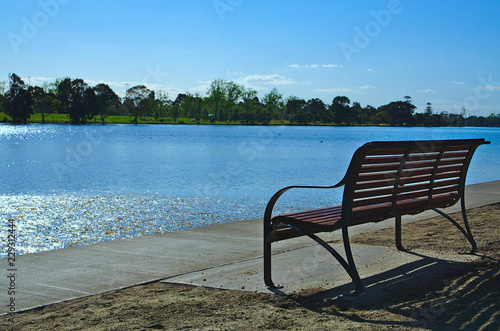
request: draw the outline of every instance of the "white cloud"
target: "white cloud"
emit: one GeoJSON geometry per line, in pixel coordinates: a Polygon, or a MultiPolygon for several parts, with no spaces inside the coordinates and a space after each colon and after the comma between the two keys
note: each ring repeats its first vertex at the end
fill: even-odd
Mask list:
{"type": "Polygon", "coordinates": [[[436,91],[432,89],[425,89],[425,93],[429,94],[430,93],[435,93],[436,91]]]}
{"type": "Polygon", "coordinates": [[[346,88],[332,88],[328,89],[315,89],[316,92],[323,93],[330,93],[347,92],[352,92],[353,90],[354,89],[346,88]]]}
{"type": "Polygon", "coordinates": [[[335,64],[320,64],[322,65],[316,64],[308,64],[302,65],[296,64],[292,64],[288,66],[291,68],[302,68],[300,67],[309,68],[321,68],[319,67],[326,68],[339,68],[343,67],[343,65],[335,64]]]}
{"type": "Polygon", "coordinates": [[[370,68],[366,70],[369,72],[372,72],[373,70],[374,69],[370,68]]]}
{"type": "MultiPolygon", "coordinates": [[[[160,91],[168,92],[170,97],[176,97],[178,93],[183,93],[184,91],[171,85],[163,84],[160,82],[156,82],[150,83],[149,80],[154,81],[153,79],[145,79],[145,81],[139,82],[135,81],[119,82],[99,80],[86,79],[82,78],[87,85],[94,87],[99,84],[105,84],[111,87],[115,93],[121,97],[125,97],[126,89],[139,85],[145,85],[149,89],[153,91],[160,91]]],[[[45,77],[26,77],[22,78],[25,83],[29,83],[33,86],[43,86],[44,83],[50,83],[55,82],[57,78],[45,77]]],[[[194,88],[195,92],[200,92],[199,88],[194,88]]],[[[205,88],[202,92],[206,92],[205,88]]],[[[76,77],[71,79],[77,79],[76,77]]]]}
{"type": "Polygon", "coordinates": [[[246,87],[258,90],[266,89],[270,87],[277,86],[289,85],[300,84],[309,84],[309,82],[299,82],[295,81],[291,78],[287,78],[282,76],[278,74],[260,75],[255,74],[253,75],[249,75],[238,80],[238,83],[242,84],[246,87]]]}
{"type": "Polygon", "coordinates": [[[358,88],[363,89],[375,89],[375,86],[371,85],[363,85],[365,86],[361,86],[358,88]]]}
{"type": "Polygon", "coordinates": [[[39,86],[41,87],[45,82],[49,83],[54,81],[56,80],[55,78],[41,77],[21,77],[22,80],[27,84],[29,84],[33,86],[39,86]]]}
{"type": "Polygon", "coordinates": [[[496,91],[500,91],[500,86],[487,85],[480,88],[482,88],[482,89],[493,92],[496,91]]]}

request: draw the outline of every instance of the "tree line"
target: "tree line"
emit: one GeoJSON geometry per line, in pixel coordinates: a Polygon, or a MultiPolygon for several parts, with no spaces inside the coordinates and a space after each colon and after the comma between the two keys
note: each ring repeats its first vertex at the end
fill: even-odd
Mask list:
{"type": "Polygon", "coordinates": [[[62,78],[39,86],[30,86],[15,74],[10,74],[8,89],[5,82],[0,84],[0,111],[11,117],[12,124],[26,123],[32,114],[39,113],[44,124],[47,114],[68,114],[70,124],[83,124],[97,117],[103,125],[107,116],[128,116],[132,118],[131,122],[137,124],[139,119],[152,118],[159,122],[176,122],[181,118],[188,118],[195,122],[238,122],[244,124],[263,124],[276,123],[306,125],[314,124],[362,125],[423,126],[500,126],[500,114],[492,114],[487,117],[479,116],[467,116],[464,107],[459,115],[443,111],[439,113],[433,111],[432,103],[428,103],[423,113],[417,113],[410,96],[405,96],[404,100],[391,102],[376,108],[369,105],[364,107],[358,102],[351,102],[347,96],[336,96],[330,105],[317,98],[306,100],[293,96],[285,98],[275,87],[260,100],[257,96],[257,91],[224,79],[217,79],[212,81],[206,93],[181,93],[172,101],[167,93],[160,91],[155,92],[142,85],[134,86],[126,90],[126,96],[122,99],[106,84],[101,84],[91,87],[81,79],[62,78]]]}

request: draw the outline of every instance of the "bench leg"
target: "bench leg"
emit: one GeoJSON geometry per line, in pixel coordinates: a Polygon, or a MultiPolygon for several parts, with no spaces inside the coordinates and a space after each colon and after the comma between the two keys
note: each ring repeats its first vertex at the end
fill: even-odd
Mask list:
{"type": "Polygon", "coordinates": [[[308,236],[314,240],[322,246],[336,258],[336,259],[342,266],[350,276],[355,286],[355,290],[348,295],[357,296],[361,293],[363,289],[363,285],[357,270],[355,266],[353,257],[349,242],[347,231],[343,231],[345,252],[346,253],[347,261],[336,251],[327,243],[323,240],[314,234],[299,228],[293,227],[294,228],[308,236]]]}
{"type": "Polygon", "coordinates": [[[461,201],[462,215],[465,228],[465,229],[455,220],[445,213],[440,210],[436,209],[432,209],[444,217],[455,225],[464,235],[468,240],[470,243],[472,247],[471,254],[475,254],[477,250],[477,245],[474,239],[468,223],[465,206],[465,202],[463,197],[462,196],[461,201]]]}
{"type": "Polygon", "coordinates": [[[264,280],[267,287],[272,288],[276,288],[272,280],[271,269],[271,243],[266,243],[268,242],[264,241],[264,280]]]}
{"type": "Polygon", "coordinates": [[[406,249],[402,246],[401,229],[401,216],[396,216],[395,219],[395,229],[396,241],[396,245],[397,249],[401,251],[405,251],[406,249]]]}
{"type": "MultiPolygon", "coordinates": [[[[348,295],[358,296],[363,290],[363,285],[356,268],[354,262],[347,232],[347,230],[343,231],[345,252],[346,253],[347,261],[326,242],[314,234],[310,232],[292,225],[286,225],[306,235],[318,243],[328,251],[342,266],[350,276],[355,286],[355,290],[348,295]]],[[[271,272],[271,243],[264,242],[264,276],[265,284],[270,288],[282,288],[282,286],[276,287],[272,281],[271,272]]]]}
{"type": "MultiPolygon", "coordinates": [[[[344,247],[348,263],[342,263],[343,259],[340,256],[336,258],[341,263],[352,279],[355,286],[355,291],[349,294],[357,297],[361,293],[363,289],[363,285],[358,272],[355,265],[350,244],[348,230],[346,226],[342,226],[342,231],[344,247]]],[[[330,247],[332,250],[334,249],[330,247]]]]}
{"type": "Polygon", "coordinates": [[[463,197],[462,197],[461,201],[462,213],[464,223],[468,236],[466,236],[469,241],[470,242],[472,247],[471,254],[475,254],[477,250],[477,245],[475,241],[469,226],[467,217],[466,212],[465,205],[465,201],[463,197]]]}

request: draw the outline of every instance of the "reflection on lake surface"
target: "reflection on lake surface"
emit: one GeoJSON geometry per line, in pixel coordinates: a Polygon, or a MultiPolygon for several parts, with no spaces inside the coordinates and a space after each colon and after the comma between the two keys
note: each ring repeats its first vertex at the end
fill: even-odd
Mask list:
{"type": "MultiPolygon", "coordinates": [[[[222,222],[261,217],[267,201],[276,190],[289,185],[333,185],[341,179],[356,148],[369,141],[390,140],[485,138],[493,143],[479,147],[472,161],[467,182],[469,184],[499,179],[499,128],[401,128],[379,127],[317,127],[138,125],[97,125],[75,126],[49,125],[0,125],[0,195],[3,233],[9,217],[16,217],[18,227],[18,254],[154,233],[164,232],[222,222]]],[[[322,192],[297,192],[286,195],[281,207],[283,211],[321,206],[340,202],[341,190],[322,192]]]]}

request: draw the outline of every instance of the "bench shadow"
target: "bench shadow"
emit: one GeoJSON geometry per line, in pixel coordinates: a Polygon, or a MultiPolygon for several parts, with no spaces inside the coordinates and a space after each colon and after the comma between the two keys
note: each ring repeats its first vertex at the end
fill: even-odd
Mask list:
{"type": "Polygon", "coordinates": [[[357,322],[366,322],[381,326],[419,327],[434,330],[451,329],[498,330],[500,323],[498,319],[500,288],[500,269],[498,263],[477,262],[454,262],[435,258],[408,251],[406,253],[421,257],[421,259],[381,273],[362,279],[365,288],[361,296],[355,297],[344,295],[355,288],[349,284],[310,294],[306,290],[297,295],[291,295],[290,298],[305,308],[318,313],[336,315],[357,322]],[[363,312],[373,312],[378,310],[390,312],[381,314],[363,314],[363,312]]]}

